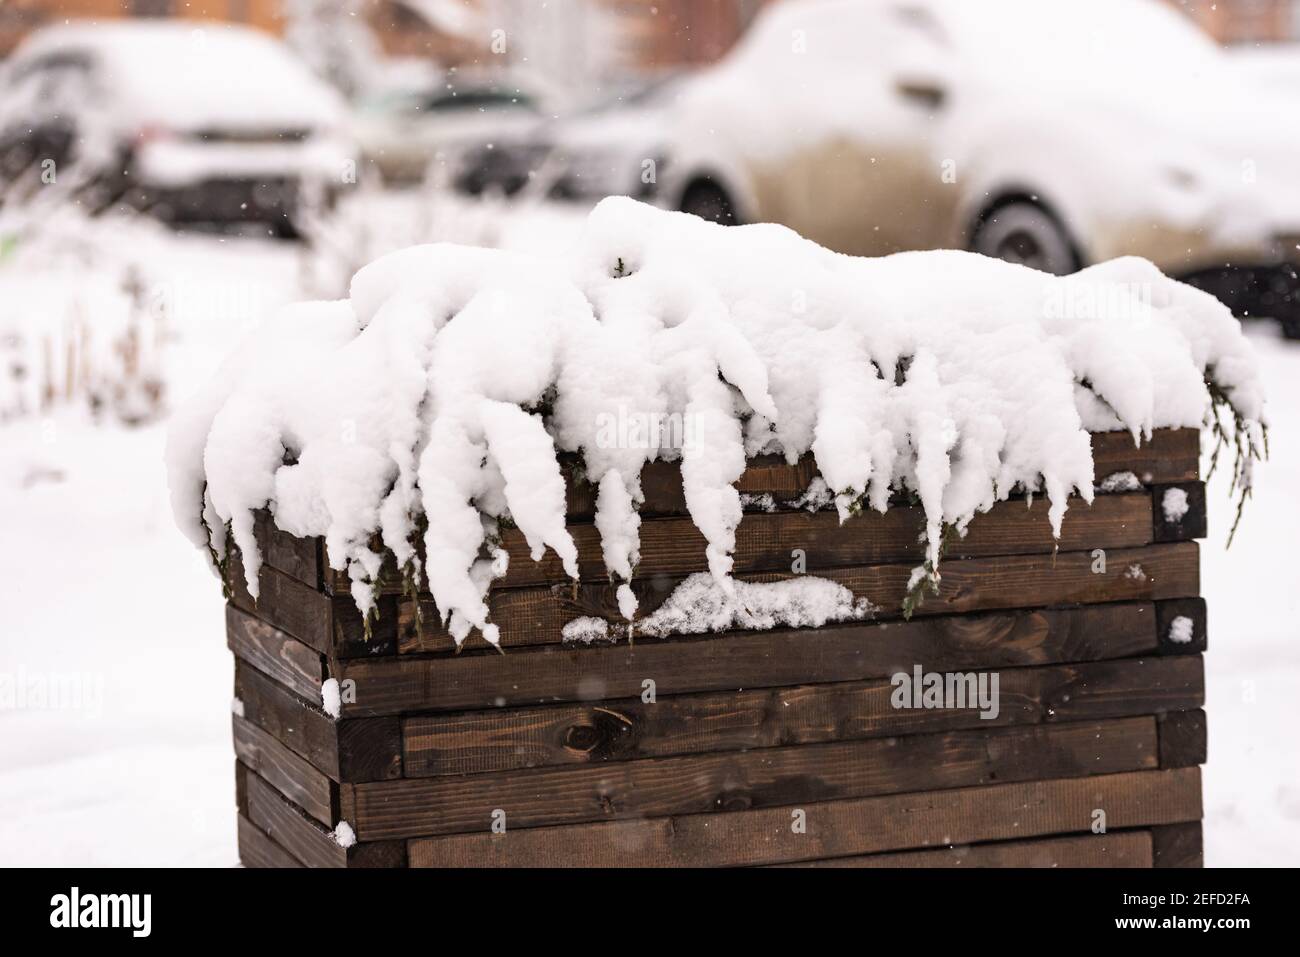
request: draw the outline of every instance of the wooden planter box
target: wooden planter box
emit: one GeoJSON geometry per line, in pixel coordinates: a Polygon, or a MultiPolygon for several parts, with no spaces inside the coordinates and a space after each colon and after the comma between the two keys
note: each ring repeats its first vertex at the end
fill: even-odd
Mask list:
{"type": "MultiPolygon", "coordinates": [[[[429,605],[418,627],[414,605],[392,581],[369,643],[345,583],[326,566],[320,541],[294,539],[261,521],[261,601],[252,603],[235,560],[226,626],[236,665],[234,730],[241,858],[248,866],[895,865],[1187,866],[1201,864],[1205,606],[1199,594],[1197,538],[1205,535],[1204,487],[1199,480],[1197,431],[1161,431],[1140,450],[1125,432],[1093,436],[1097,478],[1132,471],[1144,488],[1073,503],[1055,551],[1043,500],[1002,502],[949,547],[942,568],[942,588],[907,622],[900,615],[907,579],[922,555],[920,509],[900,507],[839,523],[834,512],[752,512],[737,530],[736,576],[768,581],[790,576],[793,549],[805,551],[808,573],[832,579],[883,607],[876,619],[809,630],[756,632],[572,646],[561,643],[561,627],[580,614],[619,619],[592,522],[593,490],[570,482],[570,527],[581,553],[582,585],[574,590],[553,555],[534,565],[518,532],[506,534],[511,569],[491,595],[505,656],[475,640],[459,655],[429,605]],[[987,721],[974,709],[903,710],[892,707],[890,676],[918,665],[928,672],[998,672],[1001,713],[987,721]],[[341,681],[345,699],[337,722],[322,709],[321,685],[328,677],[341,681]],[[1187,492],[1188,512],[1168,522],[1161,502],[1171,486],[1187,492]],[[345,850],[331,832],[344,819],[358,843],[345,850]]],[[[686,575],[706,568],[702,538],[685,514],[676,468],[648,466],[638,590],[647,612],[686,575]]],[[[755,462],[740,483],[743,491],[790,499],[810,480],[813,466],[755,462]]]]}

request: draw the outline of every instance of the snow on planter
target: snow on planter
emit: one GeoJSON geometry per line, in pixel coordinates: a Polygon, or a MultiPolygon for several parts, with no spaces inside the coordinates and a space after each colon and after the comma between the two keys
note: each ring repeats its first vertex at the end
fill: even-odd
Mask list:
{"type": "Polygon", "coordinates": [[[655,460],[679,461],[686,509],[705,541],[709,576],[657,614],[686,622],[722,615],[726,627],[763,627],[748,618],[790,621],[780,595],[738,594],[730,572],[743,501],[734,485],[753,455],[776,452],[792,464],[810,452],[839,518],[907,499],[924,509],[925,558],[908,584],[912,592],[937,585],[942,546],[995,504],[1018,492],[1047,495],[1052,532],[1059,537],[1070,494],[1093,501],[1095,474],[1088,431],[1128,430],[1136,442],[1159,428],[1214,426],[1235,448],[1234,487],[1244,495],[1265,442],[1263,397],[1255,360],[1233,316],[1212,297],[1166,278],[1146,261],[1122,258],[1062,279],[962,252],[924,252],[868,260],[836,255],[778,226],[723,227],[613,197],[597,205],[575,250],[550,258],[444,245],[415,247],[383,257],[354,276],[349,300],[295,305],[266,323],[174,419],[167,451],[172,502],[180,527],[220,565],[237,545],[251,596],[259,588],[255,513],[269,508],[278,529],[301,538],[323,537],[331,568],[347,573],[358,610],[372,616],[384,550],[391,552],[412,588],[426,587],[457,645],[474,631],[497,643],[486,600],[492,582],[508,572],[501,530],[517,526],[536,561],[552,549],[570,578],[578,579],[578,550],[567,527],[560,453],[573,454],[597,491],[595,525],[622,616],[634,619],[637,602],[629,583],[638,565],[642,468],[655,460]]]}
{"type": "Polygon", "coordinates": [[[361,271],[346,302],[299,305],[268,324],[176,423],[170,454],[178,514],[222,569],[239,712],[233,715],[240,856],[247,866],[598,866],[790,864],[1168,866],[1200,864],[1206,625],[1197,539],[1206,536],[1200,428],[1235,446],[1237,491],[1244,492],[1265,436],[1252,357],[1224,310],[1136,262],[1115,263],[1064,281],[960,254],[916,254],[869,262],[831,255],[778,228],[719,228],[618,200],[599,206],[578,249],[543,260],[447,246],[408,250],[361,271]],[[476,629],[508,654],[462,645],[476,629]]]}

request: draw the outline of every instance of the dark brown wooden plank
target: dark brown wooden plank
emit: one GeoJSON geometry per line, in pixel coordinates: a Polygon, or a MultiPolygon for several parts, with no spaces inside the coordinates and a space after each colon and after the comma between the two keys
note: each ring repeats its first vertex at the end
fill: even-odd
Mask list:
{"type": "Polygon", "coordinates": [[[1186,711],[1170,712],[1160,716],[1158,727],[1160,766],[1166,768],[1176,768],[1204,764],[1207,759],[1207,730],[1206,715],[1203,710],[1195,709],[1186,711]]]}
{"type": "Polygon", "coordinates": [[[259,597],[255,602],[247,589],[241,559],[236,555],[231,558],[228,580],[233,605],[291,635],[324,655],[335,657],[371,657],[392,654],[396,650],[397,604],[395,597],[380,598],[378,606],[378,616],[373,620],[370,639],[365,637],[364,623],[353,599],[347,593],[334,597],[323,594],[282,572],[263,563],[259,572],[259,597]]]}
{"type": "Polygon", "coordinates": [[[407,854],[407,845],[405,841],[384,841],[359,843],[348,849],[348,868],[404,868],[408,867],[407,854]]]}
{"type": "Polygon", "coordinates": [[[334,720],[317,705],[310,704],[241,660],[236,659],[236,692],[244,717],[335,781],[352,782],[390,779],[401,776],[402,756],[400,721],[395,717],[334,720]]]}
{"type": "Polygon", "coordinates": [[[411,716],[402,720],[406,776],[419,777],[752,749],[964,729],[1121,717],[1199,708],[1204,702],[1204,674],[1199,657],[1138,659],[1000,670],[998,686],[999,713],[992,719],[981,717],[978,708],[898,709],[890,702],[895,686],[889,679],[663,697],[650,704],[638,698],[588,703],[411,716]]]}
{"type": "Polygon", "coordinates": [[[237,819],[237,838],[240,863],[247,868],[300,868],[304,866],[248,820],[244,815],[240,814],[237,819]]]}
{"type": "Polygon", "coordinates": [[[347,852],[334,840],[331,831],[307,816],[252,770],[241,764],[247,798],[249,820],[301,863],[310,867],[345,867],[347,862],[347,852]]]}
{"type": "Polygon", "coordinates": [[[1155,430],[1150,441],[1136,449],[1130,432],[1093,433],[1091,437],[1095,479],[1099,483],[1109,475],[1118,472],[1132,472],[1146,485],[1197,481],[1200,476],[1200,433],[1195,428],[1155,430]]]}
{"type": "MultiPolygon", "coordinates": [[[[927,596],[915,615],[960,614],[996,610],[1189,597],[1199,594],[1199,551],[1195,541],[1105,551],[1103,572],[1098,557],[1089,551],[945,561],[941,566],[940,594],[927,596]]],[[[563,626],[577,617],[593,616],[621,622],[614,585],[590,583],[576,587],[536,587],[495,591],[489,600],[492,620],[500,625],[502,646],[506,649],[561,642],[563,626]]],[[[834,581],[880,607],[877,619],[898,619],[914,564],[904,564],[825,569],[818,576],[834,581]]],[[[422,628],[415,629],[408,609],[399,638],[403,653],[454,653],[454,642],[438,624],[436,612],[428,605],[422,628]]],[[[642,616],[651,612],[665,601],[679,580],[666,576],[634,584],[642,616]]],[[[737,576],[748,581],[775,581],[796,577],[782,572],[737,576]]]]}
{"type": "Polygon", "coordinates": [[[773,865],[780,868],[963,868],[1010,867],[1046,868],[1063,867],[1092,868],[1148,868],[1153,867],[1152,831],[1136,830],[1108,834],[953,846],[939,849],[870,855],[773,865]]]}
{"type": "Polygon", "coordinates": [[[411,866],[542,867],[569,866],[737,866],[823,859],[923,847],[1089,832],[1096,808],[1105,808],[1111,830],[1200,820],[1202,812],[1199,767],[1166,771],[1145,771],[1063,780],[1048,780],[823,802],[798,808],[778,807],[735,812],[609,822],[414,839],[408,845],[411,866]],[[804,810],[806,829],[800,834],[792,827],[795,810],[804,810]]]}
{"type": "Polygon", "coordinates": [[[291,802],[273,786],[248,767],[240,763],[236,765],[237,779],[243,778],[237,790],[245,796],[247,817],[252,824],[301,864],[310,867],[338,868],[406,867],[406,844],[401,841],[362,842],[345,849],[336,842],[331,831],[308,816],[301,807],[291,802]]]}
{"type": "Polygon", "coordinates": [[[295,754],[273,736],[238,715],[232,715],[232,729],[235,753],[239,760],[282,794],[327,827],[331,827],[337,816],[337,786],[323,773],[303,758],[295,754]]]}
{"type": "Polygon", "coordinates": [[[226,610],[228,645],[234,654],[261,672],[308,700],[319,702],[321,685],[326,676],[323,659],[318,652],[273,626],[228,604],[226,610]]]}
{"type": "Polygon", "coordinates": [[[395,779],[403,776],[402,740],[400,718],[386,717],[341,720],[337,723],[340,770],[340,780],[352,783],[395,779]]]}
{"type": "MultiPolygon", "coordinates": [[[[809,513],[804,511],[747,514],[737,528],[733,570],[737,575],[790,570],[795,549],[803,553],[809,573],[836,567],[924,561],[925,515],[921,508],[900,506],[883,513],[868,510],[841,524],[835,511],[809,513]]],[[[1051,554],[1057,545],[1061,551],[1141,547],[1153,541],[1151,494],[1099,495],[1091,507],[1077,500],[1066,514],[1059,543],[1052,537],[1047,500],[1003,502],[971,522],[966,536],[950,543],[948,559],[1025,554],[1051,554]]],[[[640,563],[635,571],[638,578],[681,577],[708,569],[705,538],[689,518],[644,519],[640,529],[640,563]]],[[[512,528],[502,534],[502,546],[509,556],[508,572],[493,588],[564,584],[570,582],[555,551],[548,550],[541,561],[533,562],[523,534],[512,528]]],[[[581,524],[568,527],[579,552],[579,570],[583,580],[607,580],[599,533],[593,524],[581,524]]],[[[1169,542],[1182,526],[1162,526],[1169,542]]]]}
{"type": "Polygon", "coordinates": [[[236,658],[235,693],[240,703],[243,717],[274,737],[292,751],[335,780],[342,780],[338,749],[338,731],[335,721],[319,707],[294,694],[244,661],[236,658]]]}
{"type": "Polygon", "coordinates": [[[1168,824],[1152,829],[1153,855],[1153,866],[1159,868],[1199,868],[1204,866],[1202,824],[1200,820],[1182,823],[1168,824]]]}
{"type": "Polygon", "coordinates": [[[621,762],[594,766],[548,768],[355,785],[355,819],[349,816],[361,840],[378,840],[489,830],[495,812],[504,811],[507,828],[524,828],[631,817],[645,818],[782,805],[1039,778],[1059,778],[1157,767],[1156,719],[1149,717],[947,733],[621,762]]]}
{"type": "Polygon", "coordinates": [[[355,700],[342,703],[344,718],[427,711],[451,711],[572,701],[592,701],[641,697],[647,677],[655,681],[657,696],[880,678],[922,661],[930,670],[949,671],[1109,659],[1148,654],[1155,649],[1154,605],[1123,603],[1088,607],[830,626],[815,630],[779,630],[669,641],[644,640],[637,643],[573,648],[553,645],[499,655],[494,653],[339,662],[337,678],[355,681],[355,700]]]}
{"type": "Polygon", "coordinates": [[[293,578],[314,590],[322,588],[322,570],[326,567],[323,561],[323,544],[320,538],[299,538],[279,529],[269,511],[261,510],[255,516],[255,534],[263,561],[271,567],[293,578]]]}

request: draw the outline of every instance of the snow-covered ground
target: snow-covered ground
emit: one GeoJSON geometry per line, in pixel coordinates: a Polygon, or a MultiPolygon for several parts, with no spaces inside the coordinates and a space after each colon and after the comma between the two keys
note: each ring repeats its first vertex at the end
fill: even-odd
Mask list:
{"type": "MultiPolygon", "coordinates": [[[[27,701],[0,700],[0,865],[122,864],[228,865],[236,862],[229,718],[231,667],[224,640],[220,590],[196,552],[172,524],[163,474],[163,426],[92,425],[80,410],[0,426],[0,677],[25,690],[27,701]]],[[[1300,538],[1300,516],[1289,495],[1300,483],[1300,347],[1281,341],[1269,326],[1254,331],[1272,401],[1272,461],[1259,470],[1258,487],[1231,553],[1222,550],[1232,509],[1219,477],[1211,488],[1211,537],[1203,546],[1204,591],[1210,604],[1209,702],[1211,751],[1206,773],[1206,861],[1212,865],[1293,864],[1300,860],[1300,748],[1291,730],[1300,668],[1291,544],[1300,538]]],[[[203,380],[249,326],[274,305],[296,297],[304,273],[293,246],[248,240],[173,236],[153,250],[154,280],[166,283],[177,340],[165,357],[171,390],[181,395],[203,380]]],[[[494,227],[493,241],[516,247],[548,247],[573,219],[565,210],[494,227]]]]}
{"type": "Polygon", "coordinates": [[[1216,475],[1209,488],[1209,538],[1202,543],[1202,583],[1209,610],[1209,648],[1206,659],[1209,749],[1205,775],[1205,847],[1208,866],[1296,866],[1300,861],[1300,740],[1294,731],[1300,712],[1300,577],[1296,571],[1295,543],[1300,541],[1300,512],[1295,499],[1300,486],[1300,344],[1280,339],[1273,324],[1264,324],[1251,334],[1261,359],[1271,407],[1270,458],[1257,472],[1257,485],[1230,551],[1223,548],[1233,517],[1223,476],[1216,475]]]}
{"type": "MultiPolygon", "coordinates": [[[[220,588],[192,546],[178,536],[170,514],[162,459],[164,426],[93,425],[76,406],[46,418],[28,418],[0,429],[0,588],[0,670],[27,699],[0,704],[0,863],[11,865],[225,865],[235,861],[229,729],[232,668],[223,642],[220,588]]],[[[290,247],[255,240],[171,237],[150,259],[167,290],[178,341],[167,358],[171,389],[182,393],[211,374],[214,365],[257,317],[294,294],[295,259],[290,247]]]]}

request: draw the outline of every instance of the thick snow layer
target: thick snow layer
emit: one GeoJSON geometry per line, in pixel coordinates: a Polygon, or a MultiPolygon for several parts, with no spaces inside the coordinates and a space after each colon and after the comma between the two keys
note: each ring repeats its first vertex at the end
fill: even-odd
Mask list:
{"type": "MultiPolygon", "coordinates": [[[[252,514],[269,505],[280,528],[298,536],[324,536],[331,566],[349,572],[358,608],[369,615],[381,557],[371,545],[374,534],[428,588],[457,643],[476,629],[495,644],[485,598],[491,581],[505,571],[505,556],[494,544],[503,519],[520,528],[535,559],[551,548],[576,579],[577,551],[565,528],[564,487],[556,451],[578,452],[598,493],[596,521],[609,574],[626,581],[637,565],[641,467],[654,457],[680,459],[687,509],[706,539],[709,570],[726,594],[742,503],[734,486],[750,453],[781,452],[791,461],[810,451],[843,519],[862,506],[885,510],[893,493],[908,490],[926,510],[927,577],[936,574],[942,537],[1018,489],[1046,493],[1057,534],[1072,492],[1091,502],[1094,478],[1088,429],[1126,429],[1137,439],[1157,427],[1202,426],[1218,398],[1250,454],[1262,448],[1263,397],[1252,352],[1231,314],[1213,298],[1167,279],[1143,260],[1116,260],[1063,279],[962,252],[909,253],[876,260],[839,256],[774,225],[727,228],[615,197],[596,206],[574,251],[547,258],[439,244],[392,252],[356,273],[349,300],[297,305],[269,321],[174,420],[167,455],[176,518],[191,540],[222,561],[229,531],[242,553],[250,592],[257,595],[259,561],[252,514]],[[1142,308],[1113,310],[1114,290],[1140,290],[1142,308]],[[610,420],[658,423],[649,430],[609,429],[610,420]]],[[[619,608],[631,618],[636,602],[623,589],[619,608]]]]}

